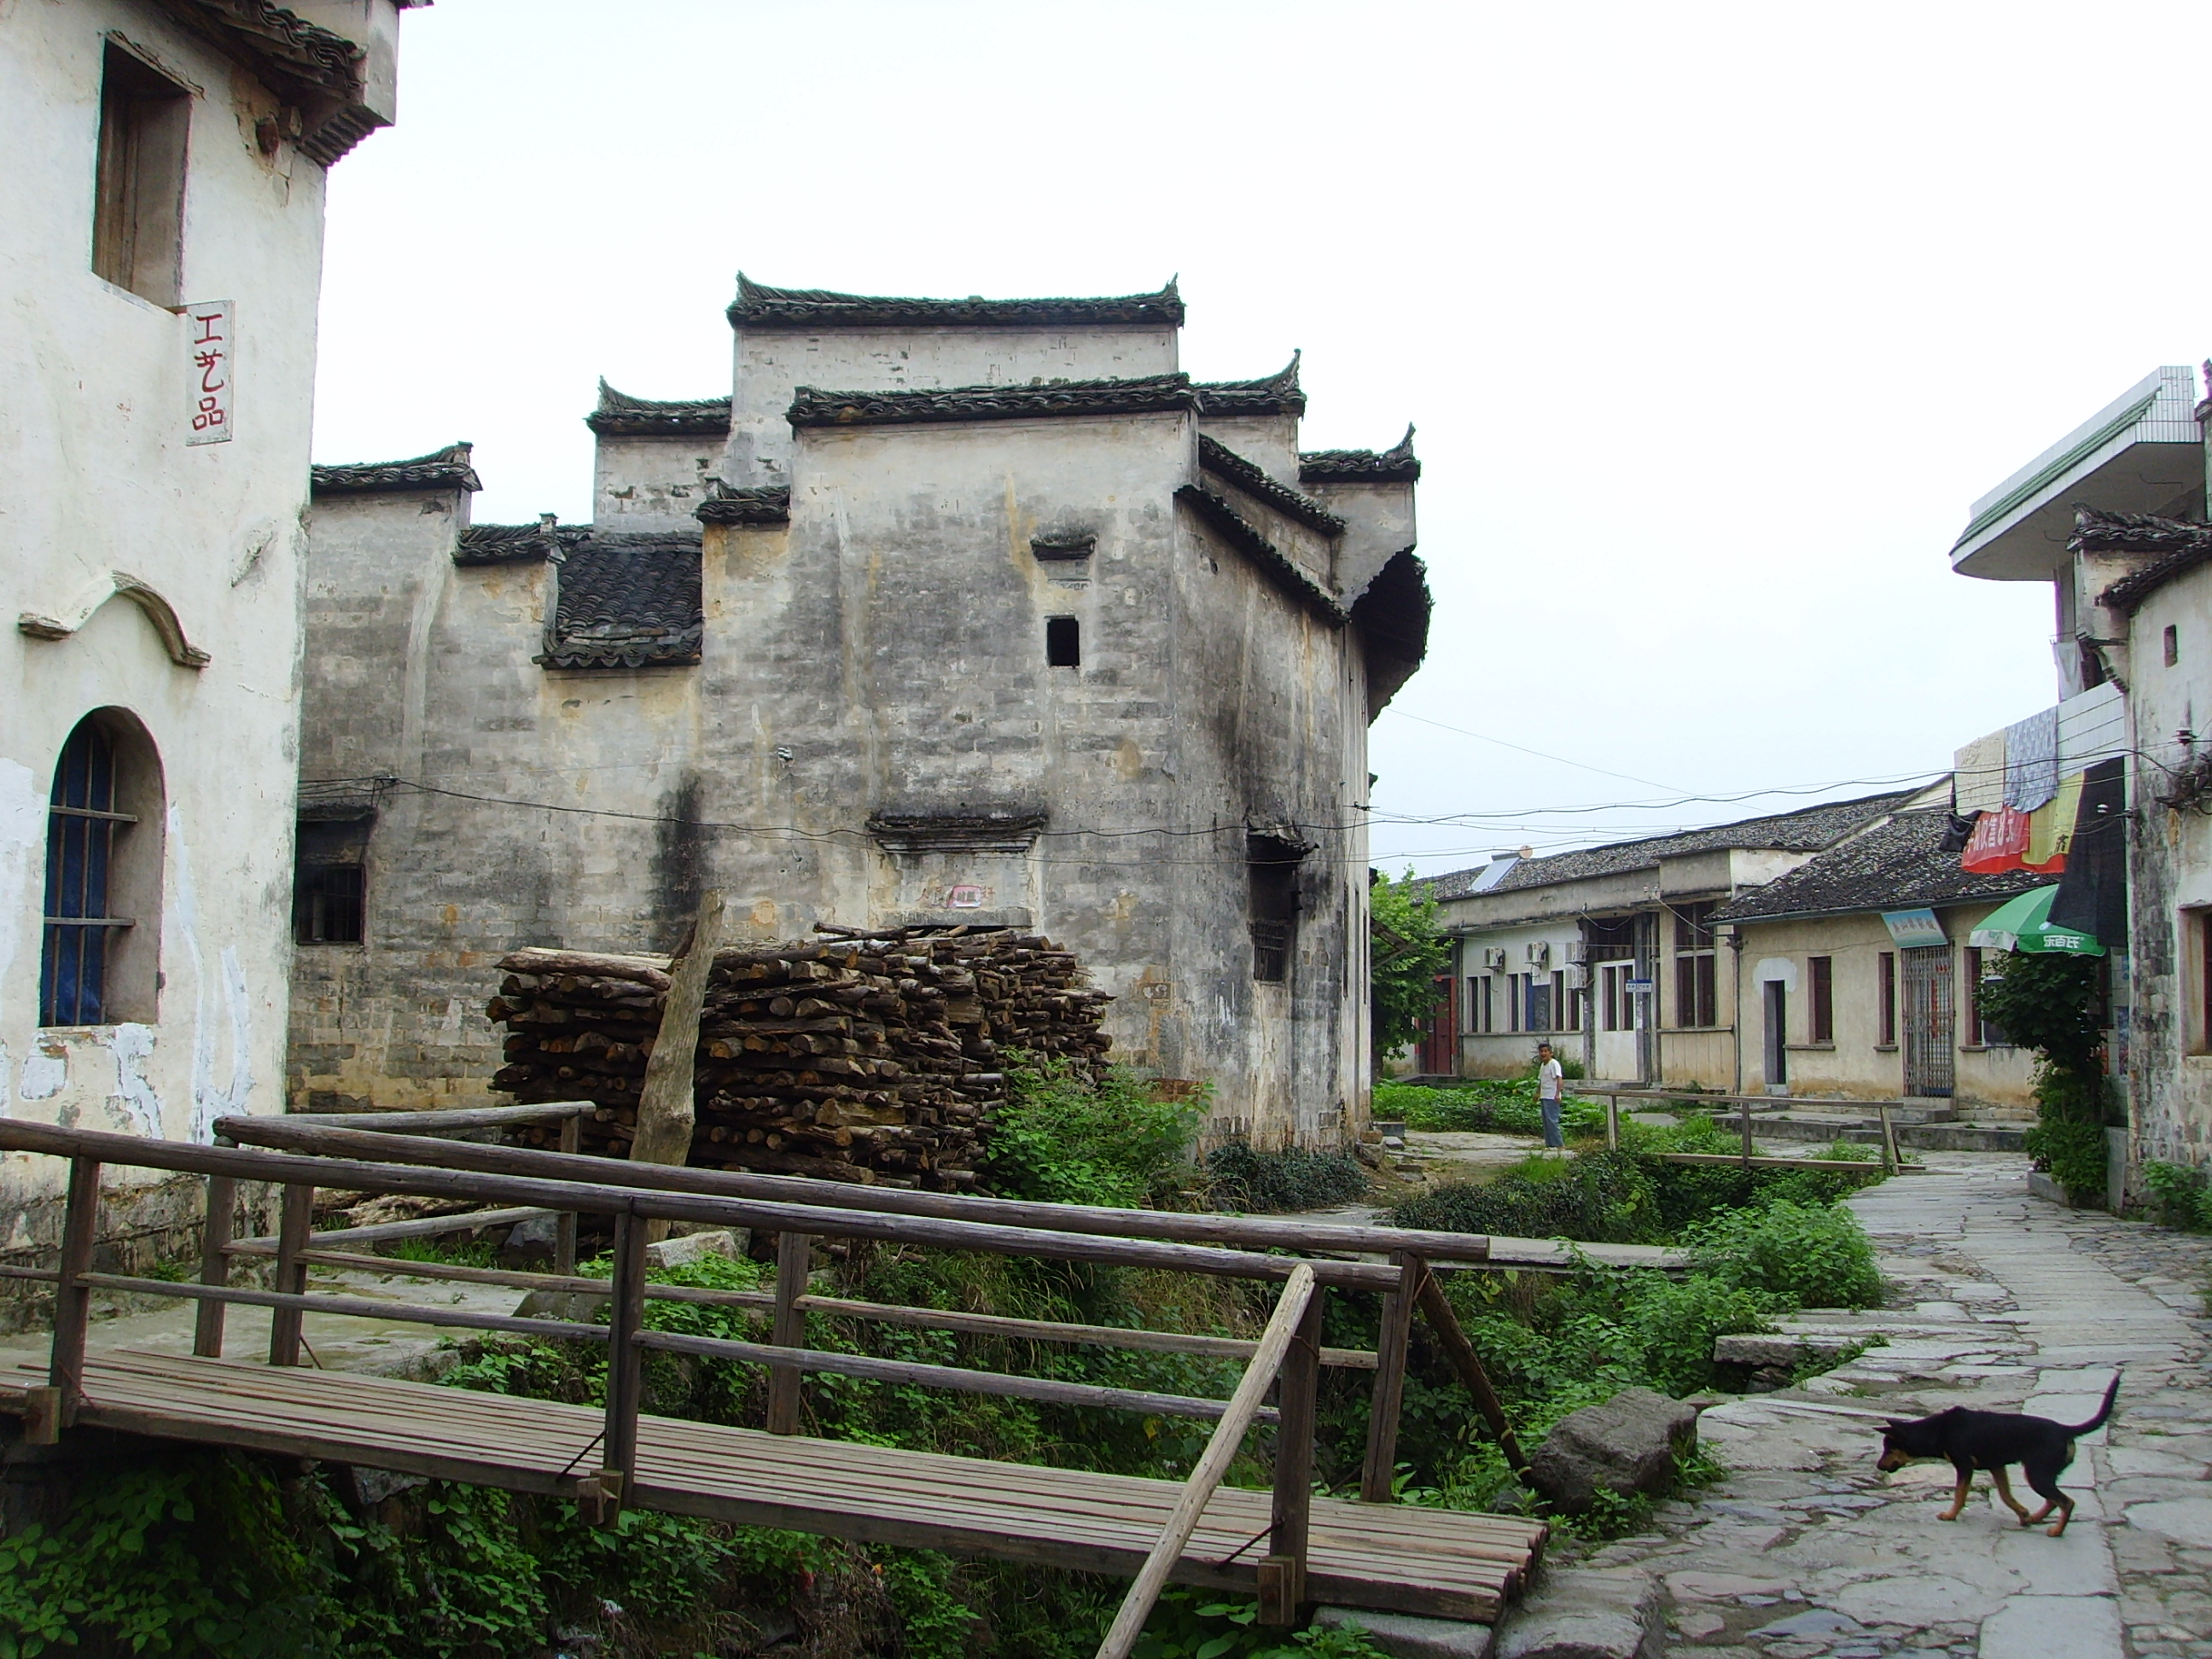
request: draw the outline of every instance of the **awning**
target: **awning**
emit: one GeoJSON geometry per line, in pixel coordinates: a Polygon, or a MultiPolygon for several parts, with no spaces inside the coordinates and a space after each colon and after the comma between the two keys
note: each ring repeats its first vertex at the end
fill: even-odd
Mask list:
{"type": "Polygon", "coordinates": [[[2049,920],[2050,911],[2060,889],[2055,884],[2023,892],[1998,908],[1969,934],[1968,942],[1973,947],[2032,954],[2059,953],[2102,957],[2106,948],[2091,934],[2053,926],[2049,920]]]}

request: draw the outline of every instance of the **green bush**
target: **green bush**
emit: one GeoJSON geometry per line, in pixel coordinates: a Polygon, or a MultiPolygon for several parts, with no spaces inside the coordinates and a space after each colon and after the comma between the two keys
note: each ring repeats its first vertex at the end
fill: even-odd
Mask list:
{"type": "Polygon", "coordinates": [[[1316,1152],[1293,1147],[1274,1152],[1260,1152],[1238,1140],[1217,1148],[1206,1160],[1210,1197],[1217,1208],[1254,1213],[1307,1211],[1352,1202],[1368,1194],[1370,1180],[1356,1159],[1343,1153],[1316,1152]]]}
{"type": "Polygon", "coordinates": [[[2188,1231],[2212,1231],[2212,1180],[2203,1169],[2158,1160],[2148,1160],[2142,1167],[2143,1182],[2153,1195],[2159,1221],[2170,1227],[2188,1231]]]}
{"type": "MultiPolygon", "coordinates": [[[[1394,1083],[1376,1084],[1373,1095],[1372,1115],[1376,1120],[1405,1121],[1409,1128],[1431,1132],[1478,1132],[1536,1135],[1541,1133],[1540,1108],[1533,1079],[1476,1079],[1450,1089],[1394,1083]]],[[[1562,1103],[1562,1125],[1569,1138],[1601,1133],[1605,1113],[1601,1103],[1571,1097],[1562,1103]]]]}
{"type": "Polygon", "coordinates": [[[2050,1115],[2047,1112],[2023,1134],[2023,1145],[2037,1169],[2048,1172],[2069,1194],[2077,1198],[2100,1196],[2106,1191],[2108,1169],[2108,1148],[2101,1120],[2050,1115]]]}
{"type": "Polygon", "coordinates": [[[1223,1600],[1218,1593],[1172,1585],[1162,1593],[1133,1650],[1134,1659],[1383,1659],[1383,1652],[1363,1630],[1315,1626],[1292,1632],[1257,1626],[1257,1601],[1223,1600]]]}
{"type": "Polygon", "coordinates": [[[1839,1205],[1803,1205],[1783,1199],[1758,1208],[1723,1212],[1684,1230],[1693,1271],[1738,1289],[1784,1295],[1801,1305],[1853,1308],[1879,1305],[1885,1291],[1871,1243],[1855,1216],[1839,1205]]]}
{"type": "Polygon", "coordinates": [[[1397,1206],[1391,1220],[1402,1227],[1539,1238],[1561,1237],[1589,1242],[1621,1243],[1652,1242],[1660,1225],[1646,1161],[1626,1152],[1600,1152],[1570,1159],[1532,1158],[1486,1182],[1445,1185],[1397,1206]]]}
{"type": "Polygon", "coordinates": [[[987,1175],[994,1189],[1008,1196],[1095,1206],[1136,1207],[1172,1184],[1188,1162],[1189,1147],[1208,1104],[1203,1094],[1180,1100],[1163,1100],[1134,1073],[1115,1066],[1095,1083],[1087,1071],[1063,1060],[1048,1057],[1008,1066],[1008,1097],[991,1116],[987,1146],[987,1175]]]}

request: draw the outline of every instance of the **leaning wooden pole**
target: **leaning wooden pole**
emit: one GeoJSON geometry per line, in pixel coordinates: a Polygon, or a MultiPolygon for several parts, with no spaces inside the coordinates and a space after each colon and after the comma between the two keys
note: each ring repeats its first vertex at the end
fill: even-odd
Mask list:
{"type": "Polygon", "coordinates": [[[1492,1432],[1517,1475],[1525,1476],[1530,1465],[1510,1427],[1501,1402],[1436,1277],[1424,1268],[1416,1294],[1419,1307],[1455,1374],[1474,1397],[1492,1432]]]}
{"type": "Polygon", "coordinates": [[[1291,1273],[1257,1348],[1179,1500],[1133,1582],[1095,1659],[1127,1659],[1216,1490],[1226,1475],[1268,1388],[1272,1385],[1316,1288],[1312,1266],[1301,1262],[1291,1273]]]}
{"type": "MultiPolygon", "coordinates": [[[[721,939],[725,908],[722,892],[716,888],[702,894],[686,949],[674,962],[639,1102],[636,1128],[629,1155],[632,1161],[682,1167],[688,1160],[695,1133],[695,1065],[700,1024],[709,976],[721,939]]],[[[647,1223],[648,1241],[666,1237],[666,1222],[647,1223]]]]}

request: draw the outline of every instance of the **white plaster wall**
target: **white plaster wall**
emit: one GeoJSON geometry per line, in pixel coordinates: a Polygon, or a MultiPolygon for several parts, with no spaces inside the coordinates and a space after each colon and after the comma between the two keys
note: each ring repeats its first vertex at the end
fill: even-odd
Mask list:
{"type": "Polygon", "coordinates": [[[1024,386],[1034,380],[1140,378],[1176,371],[1178,332],[1172,327],[1115,325],[1037,330],[927,328],[892,330],[830,330],[811,334],[775,331],[737,331],[732,416],[725,478],[734,486],[788,483],[793,437],[786,416],[797,386],[842,391],[910,390],[992,385],[1024,386]]]}
{"type": "MultiPolygon", "coordinates": [[[[253,124],[275,101],[155,8],[129,0],[33,0],[0,10],[0,295],[12,334],[11,372],[0,380],[0,618],[30,611],[73,619],[120,569],[158,589],[210,662],[198,670],[173,662],[149,621],[129,602],[111,598],[70,637],[50,641],[0,629],[0,1112],[168,1137],[204,1137],[219,1113],[280,1109],[298,712],[299,595],[325,179],[321,169],[282,146],[272,160],[253,143],[253,124]],[[36,1027],[46,796],[59,748],[84,714],[107,705],[128,709],[148,727],[162,758],[167,799],[157,1017],[146,1024],[42,1032],[36,1027]],[[196,93],[191,118],[182,270],[184,298],[235,302],[234,441],[188,448],[187,323],[94,276],[88,266],[104,35],[125,37],[196,93]]],[[[13,1157],[0,1164],[0,1218],[58,1188],[58,1167],[13,1157]]]]}
{"type": "MultiPolygon", "coordinates": [[[[1304,489],[1298,478],[1299,421],[1291,415],[1256,415],[1229,416],[1208,413],[1200,422],[1200,430],[1249,460],[1286,487],[1304,489]]],[[[1407,544],[1401,541],[1391,551],[1407,544]]]]}
{"type": "Polygon", "coordinates": [[[601,436],[597,439],[594,468],[594,523],[611,532],[698,531],[694,512],[708,492],[708,476],[720,474],[725,460],[725,440],[717,434],[691,434],[678,436],[601,436]]]}

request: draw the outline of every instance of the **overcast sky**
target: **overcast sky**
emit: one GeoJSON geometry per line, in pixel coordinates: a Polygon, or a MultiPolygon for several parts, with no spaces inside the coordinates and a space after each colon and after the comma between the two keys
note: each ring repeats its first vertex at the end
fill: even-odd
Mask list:
{"type": "Polygon", "coordinates": [[[1420,547],[1438,603],[1429,663],[1374,726],[1377,861],[1441,872],[1527,842],[1547,849],[1771,811],[1806,796],[1692,800],[1796,788],[1843,795],[1947,766],[1953,748],[2053,700],[2049,589],[1954,577],[1945,558],[1973,499],[2154,368],[2212,351],[2200,107],[2212,9],[2193,4],[1348,4],[1230,0],[756,4],[744,0],[447,0],[405,16],[401,117],[332,173],[315,453],[323,462],[386,459],[474,440],[483,520],[590,516],[589,410],[597,377],[652,398],[727,393],[733,277],[870,293],[1002,296],[1131,293],[1182,276],[1183,367],[1202,379],[1258,376],[1304,349],[1307,447],[1382,447],[1419,425],[1420,547]]]}

